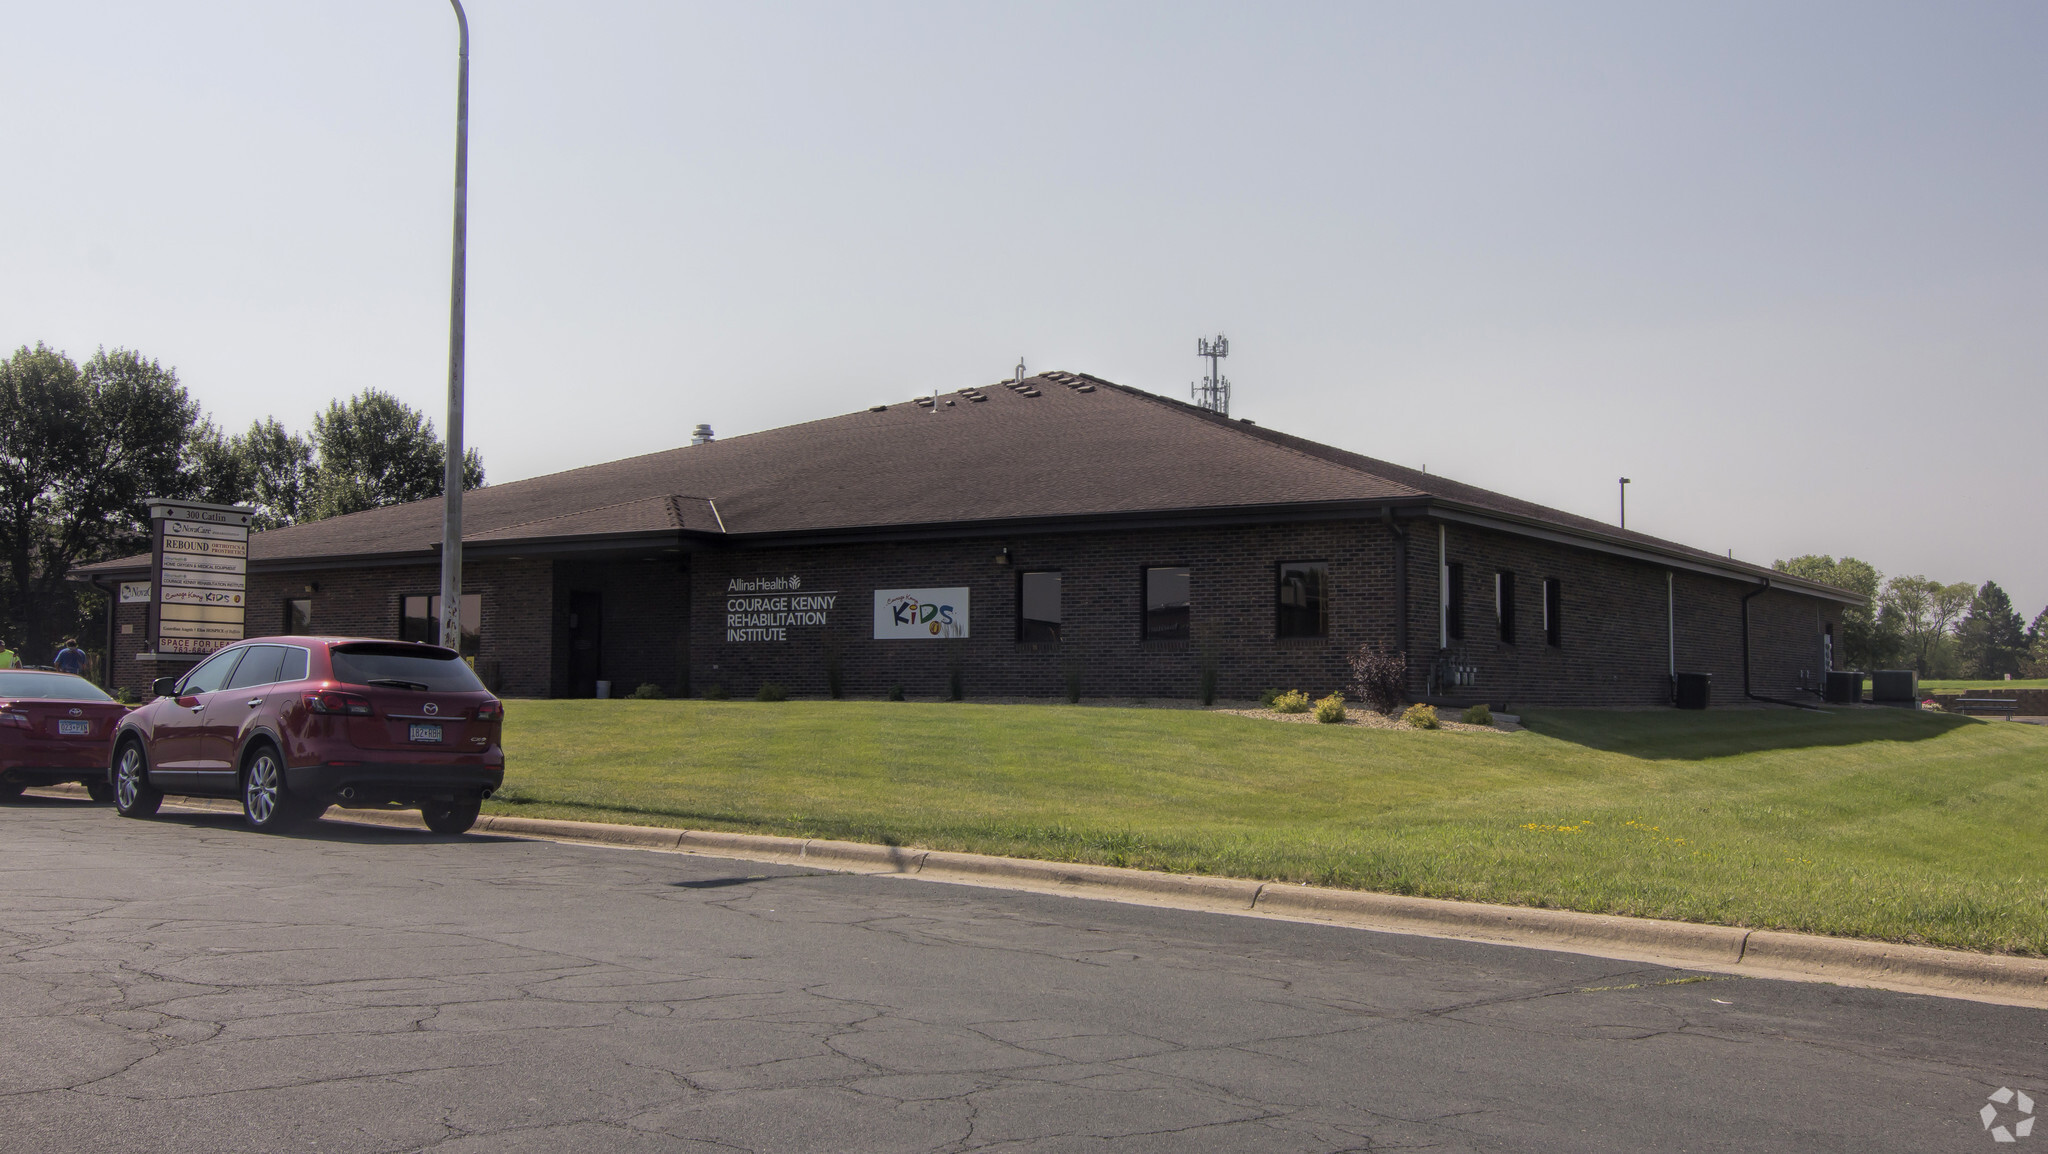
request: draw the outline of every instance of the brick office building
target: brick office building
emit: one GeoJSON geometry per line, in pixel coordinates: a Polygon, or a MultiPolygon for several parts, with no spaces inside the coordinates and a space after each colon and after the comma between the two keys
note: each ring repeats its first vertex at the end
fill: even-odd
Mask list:
{"type": "MultiPolygon", "coordinates": [[[[1671,700],[1673,672],[1711,672],[1717,705],[1755,695],[1810,699],[1853,594],[1269,430],[1082,374],[1049,374],[476,490],[465,499],[465,621],[480,674],[507,696],[589,696],[601,680],[622,694],[647,681],[674,693],[750,695],[771,680],[800,695],[943,694],[1057,696],[1075,679],[1085,695],[1191,698],[1209,670],[1222,697],[1252,697],[1263,687],[1340,688],[1348,678],[1347,656],[1365,642],[1407,653],[1412,697],[1514,704],[1657,704],[1671,700]]],[[[249,543],[248,630],[428,639],[436,621],[441,503],[431,500],[259,533],[249,543]]],[[[118,604],[111,632],[114,680],[135,688],[182,666],[141,654],[146,605],[118,604]]],[[[104,588],[148,577],[147,557],[84,566],[77,575],[104,588]]]]}

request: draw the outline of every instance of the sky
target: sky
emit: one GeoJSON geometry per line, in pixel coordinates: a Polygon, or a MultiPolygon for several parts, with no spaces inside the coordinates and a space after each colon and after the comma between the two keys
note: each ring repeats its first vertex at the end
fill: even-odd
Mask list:
{"type": "MultiPolygon", "coordinates": [[[[682,445],[700,421],[725,437],[1008,377],[1020,358],[1182,398],[1202,370],[1196,338],[1228,334],[1234,416],[1588,515],[1611,519],[1626,474],[1630,527],[1759,563],[1809,552],[1860,556],[1886,573],[2003,584],[2029,620],[2048,603],[2048,535],[2040,524],[2048,337],[2048,6],[2020,3],[1414,4],[551,4],[473,0],[467,431],[495,483],[682,445]]],[[[137,349],[169,366],[226,430],[272,415],[301,430],[329,400],[376,386],[442,419],[445,407],[456,52],[453,12],[434,0],[179,4],[3,1],[0,83],[0,345],[137,349]]]]}

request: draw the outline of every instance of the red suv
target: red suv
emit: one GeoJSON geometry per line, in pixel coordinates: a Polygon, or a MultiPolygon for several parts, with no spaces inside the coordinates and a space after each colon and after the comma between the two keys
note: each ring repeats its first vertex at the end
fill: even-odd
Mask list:
{"type": "Polygon", "coordinates": [[[223,648],[180,677],[156,680],[156,699],[124,717],[114,735],[110,780],[115,808],[126,817],[154,815],[165,793],[240,798],[248,823],[259,829],[279,828],[317,816],[331,803],[354,808],[419,807],[429,828],[446,835],[464,832],[475,822],[482,801],[502,785],[503,757],[500,741],[503,707],[454,651],[437,646],[381,640],[291,636],[248,640],[223,648]]]}

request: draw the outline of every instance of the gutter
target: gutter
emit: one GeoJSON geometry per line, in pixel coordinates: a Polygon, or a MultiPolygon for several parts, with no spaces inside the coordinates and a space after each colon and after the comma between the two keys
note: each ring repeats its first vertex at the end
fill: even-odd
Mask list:
{"type": "Polygon", "coordinates": [[[1749,604],[1752,599],[1770,590],[1773,586],[1771,577],[1763,577],[1758,588],[1740,597],[1740,606],[1742,637],[1742,659],[1743,691],[1746,699],[1786,706],[1806,711],[1826,713],[1825,711],[1804,703],[1780,699],[1757,694],[1752,691],[1751,672],[1750,619],[1749,604]]]}

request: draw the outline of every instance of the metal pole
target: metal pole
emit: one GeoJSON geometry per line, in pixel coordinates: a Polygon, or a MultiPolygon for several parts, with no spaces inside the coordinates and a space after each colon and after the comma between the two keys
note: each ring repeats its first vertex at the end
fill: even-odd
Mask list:
{"type": "Polygon", "coordinates": [[[1626,529],[1626,487],[1632,479],[1625,477],[1619,478],[1620,504],[1619,528],[1626,529]]]}
{"type": "Polygon", "coordinates": [[[469,35],[465,13],[459,0],[451,0],[460,30],[458,88],[458,104],[446,442],[444,477],[444,518],[440,591],[440,644],[459,651],[461,642],[462,544],[462,508],[464,469],[463,407],[464,403],[466,220],[468,113],[469,35]]]}

